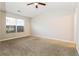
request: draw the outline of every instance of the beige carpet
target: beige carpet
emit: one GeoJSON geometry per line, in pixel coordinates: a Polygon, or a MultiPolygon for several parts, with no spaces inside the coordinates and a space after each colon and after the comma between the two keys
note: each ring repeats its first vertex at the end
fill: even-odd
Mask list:
{"type": "Polygon", "coordinates": [[[56,44],[59,42],[56,41],[45,39],[43,39],[35,37],[24,37],[26,38],[22,38],[10,40],[0,42],[0,56],[77,56],[78,54],[75,48],[75,46],[74,48],[72,44],[70,45],[66,43],[65,44],[62,42],[60,43],[59,41],[60,44],[56,44]]]}

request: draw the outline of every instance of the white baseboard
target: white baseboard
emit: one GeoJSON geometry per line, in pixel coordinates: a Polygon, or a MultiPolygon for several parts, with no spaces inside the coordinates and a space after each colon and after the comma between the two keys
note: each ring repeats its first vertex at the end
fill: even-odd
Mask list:
{"type": "Polygon", "coordinates": [[[43,36],[38,35],[34,35],[32,36],[42,38],[46,39],[57,40],[64,42],[75,44],[75,42],[73,41],[66,40],[54,38],[50,38],[43,36]]]}
{"type": "Polygon", "coordinates": [[[4,41],[13,39],[25,37],[31,36],[31,34],[30,34],[28,35],[27,35],[16,37],[4,39],[0,40],[0,41],[4,41]]]}
{"type": "Polygon", "coordinates": [[[65,42],[71,43],[75,44],[74,41],[65,40],[54,38],[50,38],[38,35],[34,35],[28,34],[30,35],[27,35],[16,37],[4,39],[0,40],[1,41],[9,40],[19,38],[31,36],[42,38],[46,39],[57,40],[65,42]]]}

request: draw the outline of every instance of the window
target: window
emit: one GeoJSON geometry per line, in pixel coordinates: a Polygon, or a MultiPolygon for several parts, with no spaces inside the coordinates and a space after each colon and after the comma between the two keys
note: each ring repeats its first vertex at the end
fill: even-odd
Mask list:
{"type": "Polygon", "coordinates": [[[24,20],[20,19],[13,18],[9,17],[6,17],[6,32],[9,33],[20,32],[24,32],[24,20]]]}
{"type": "Polygon", "coordinates": [[[20,19],[18,19],[17,22],[17,32],[23,32],[24,30],[24,21],[20,19]]]}
{"type": "Polygon", "coordinates": [[[16,22],[15,18],[6,17],[6,31],[7,33],[11,33],[16,32],[16,22]]]}

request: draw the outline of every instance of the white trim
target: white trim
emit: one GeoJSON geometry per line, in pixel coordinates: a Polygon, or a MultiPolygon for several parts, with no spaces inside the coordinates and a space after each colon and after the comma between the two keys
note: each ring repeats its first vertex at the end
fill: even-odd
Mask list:
{"type": "MultiPolygon", "coordinates": [[[[32,36],[36,37],[49,39],[53,40],[57,40],[70,43],[76,44],[73,42],[75,41],[63,40],[55,38],[50,38],[42,36],[36,35],[32,35],[32,36]]],[[[28,35],[16,37],[5,39],[0,40],[1,41],[9,40],[19,38],[31,36],[31,34],[28,35]]]]}
{"type": "Polygon", "coordinates": [[[32,35],[35,37],[44,38],[54,40],[58,40],[64,42],[75,44],[75,42],[73,41],[66,40],[55,38],[49,38],[44,36],[36,35],[32,35]]]}
{"type": "Polygon", "coordinates": [[[31,36],[31,34],[23,36],[22,36],[10,38],[0,40],[0,41],[4,41],[13,39],[25,37],[31,36]]]}
{"type": "Polygon", "coordinates": [[[78,14],[77,16],[78,10],[78,4],[77,4],[75,9],[74,16],[74,40],[76,44],[76,48],[79,55],[79,51],[77,50],[79,50],[78,46],[78,42],[76,41],[78,41],[77,36],[77,20],[78,14]]]}

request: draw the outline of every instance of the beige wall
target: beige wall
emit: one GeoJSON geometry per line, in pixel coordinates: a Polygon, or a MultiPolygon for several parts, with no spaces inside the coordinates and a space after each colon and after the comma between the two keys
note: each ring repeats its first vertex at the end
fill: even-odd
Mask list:
{"type": "Polygon", "coordinates": [[[31,31],[30,30],[30,23],[29,18],[18,15],[9,13],[1,12],[0,13],[0,40],[2,40],[12,38],[21,37],[30,35],[31,31]],[[6,26],[5,28],[6,22],[5,16],[6,18],[6,16],[13,17],[17,18],[24,19],[25,25],[24,23],[25,28],[24,26],[24,32],[16,33],[8,33],[7,35],[6,30],[6,26]]]}
{"type": "Polygon", "coordinates": [[[51,12],[43,14],[39,15],[41,16],[35,17],[32,21],[32,34],[33,36],[37,36],[45,38],[54,39],[65,41],[70,42],[74,42],[74,17],[73,13],[69,12],[64,11],[66,12],[61,11],[59,12],[51,12]]]}

